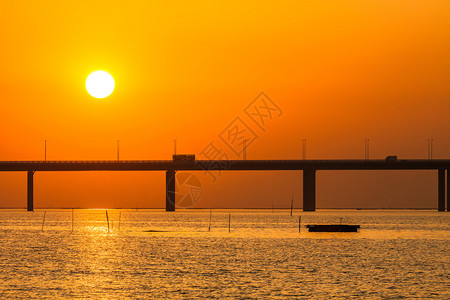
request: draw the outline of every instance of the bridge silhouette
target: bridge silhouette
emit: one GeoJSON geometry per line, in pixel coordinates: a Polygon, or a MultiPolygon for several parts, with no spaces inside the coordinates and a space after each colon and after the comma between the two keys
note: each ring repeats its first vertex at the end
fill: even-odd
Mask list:
{"type": "Polygon", "coordinates": [[[445,211],[447,201],[447,211],[450,211],[450,182],[449,177],[450,159],[396,159],[396,157],[389,157],[383,160],[370,159],[360,160],[193,160],[189,161],[175,160],[120,160],[98,161],[0,161],[0,171],[22,171],[27,172],[27,211],[34,211],[34,181],[33,177],[35,172],[74,171],[166,171],[166,211],[175,211],[175,175],[177,171],[274,171],[292,170],[303,172],[303,211],[316,211],[316,172],[326,170],[435,170],[438,174],[438,192],[437,207],[438,211],[445,211]],[[445,191],[447,185],[447,198],[445,191]],[[445,175],[447,171],[447,179],[445,175]]]}

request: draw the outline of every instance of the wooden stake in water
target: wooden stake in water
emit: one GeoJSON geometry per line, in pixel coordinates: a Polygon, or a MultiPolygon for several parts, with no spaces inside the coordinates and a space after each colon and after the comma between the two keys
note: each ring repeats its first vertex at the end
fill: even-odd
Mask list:
{"type": "Polygon", "coordinates": [[[42,231],[43,231],[45,219],[46,213],[46,211],[44,211],[43,219],[42,226],[42,231]]]}
{"type": "Polygon", "coordinates": [[[72,233],[74,229],[74,210],[72,207],[72,233]]]}
{"type": "Polygon", "coordinates": [[[106,212],[106,216],[108,229],[108,233],[110,233],[109,223],[109,219],[107,210],[105,210],[106,212]]]}
{"type": "Polygon", "coordinates": [[[293,212],[293,195],[292,193],[291,205],[290,216],[292,216],[293,212]]]}
{"type": "Polygon", "coordinates": [[[119,213],[119,220],[118,229],[120,232],[120,228],[121,216],[121,210],[119,213]]]}
{"type": "Polygon", "coordinates": [[[211,227],[212,214],[212,210],[210,207],[210,215],[209,224],[208,231],[210,231],[211,227]]]}
{"type": "Polygon", "coordinates": [[[300,234],[301,224],[301,216],[300,214],[299,219],[298,231],[300,234]]]}
{"type": "Polygon", "coordinates": [[[229,214],[229,232],[230,234],[231,226],[231,214],[229,214]]]}

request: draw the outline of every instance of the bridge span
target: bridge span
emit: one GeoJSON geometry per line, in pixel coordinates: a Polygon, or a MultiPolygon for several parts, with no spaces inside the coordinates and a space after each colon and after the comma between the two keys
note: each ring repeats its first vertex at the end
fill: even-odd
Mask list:
{"type": "Polygon", "coordinates": [[[450,211],[450,182],[449,177],[450,159],[392,159],[388,158],[384,160],[367,159],[363,160],[195,160],[189,161],[167,160],[120,160],[98,161],[0,161],[0,171],[20,171],[27,172],[27,210],[32,212],[34,208],[33,177],[35,172],[74,171],[166,171],[166,211],[175,211],[175,183],[174,178],[177,171],[250,171],[291,170],[303,172],[303,211],[315,211],[316,205],[316,172],[320,170],[436,170],[438,175],[438,192],[437,207],[438,211],[450,211]],[[447,197],[445,192],[447,185],[447,197]]]}

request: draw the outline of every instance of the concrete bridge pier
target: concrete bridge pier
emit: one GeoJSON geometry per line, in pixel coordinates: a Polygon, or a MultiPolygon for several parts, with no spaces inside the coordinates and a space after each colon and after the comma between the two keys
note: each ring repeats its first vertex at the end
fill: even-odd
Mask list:
{"type": "Polygon", "coordinates": [[[28,171],[27,174],[27,211],[34,211],[34,186],[33,188],[34,181],[33,177],[34,175],[34,171],[28,171]]]}
{"type": "Polygon", "coordinates": [[[438,169],[438,211],[445,211],[445,169],[438,169]]]}
{"type": "Polygon", "coordinates": [[[447,169],[447,212],[450,212],[450,175],[449,171],[450,169],[447,169]]]}
{"type": "Polygon", "coordinates": [[[315,175],[316,171],[315,169],[306,169],[304,170],[303,171],[303,211],[315,211],[316,205],[316,179],[315,175]]]}
{"type": "Polygon", "coordinates": [[[175,175],[177,173],[173,170],[167,170],[166,173],[166,211],[175,211],[175,181],[176,183],[175,175]]]}

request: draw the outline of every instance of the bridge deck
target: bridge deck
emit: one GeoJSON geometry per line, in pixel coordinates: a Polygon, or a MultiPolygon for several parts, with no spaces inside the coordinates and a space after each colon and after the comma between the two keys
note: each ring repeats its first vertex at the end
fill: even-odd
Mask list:
{"type": "Polygon", "coordinates": [[[161,160],[135,160],[73,161],[0,161],[0,171],[153,171],[176,170],[194,171],[215,170],[305,170],[309,169],[320,170],[425,170],[450,169],[450,159],[404,159],[395,161],[377,160],[370,160],[207,160],[185,161],[161,160]]]}

